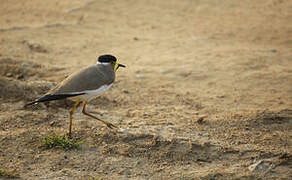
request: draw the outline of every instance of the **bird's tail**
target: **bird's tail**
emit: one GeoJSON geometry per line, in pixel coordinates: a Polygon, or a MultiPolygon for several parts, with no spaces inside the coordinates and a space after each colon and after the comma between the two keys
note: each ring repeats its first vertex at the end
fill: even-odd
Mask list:
{"type": "Polygon", "coordinates": [[[34,101],[24,105],[24,107],[25,107],[41,102],[45,102],[55,100],[66,99],[64,98],[72,97],[85,94],[86,93],[78,93],[76,94],[55,94],[51,95],[53,94],[48,94],[43,96],[39,98],[34,101]]]}

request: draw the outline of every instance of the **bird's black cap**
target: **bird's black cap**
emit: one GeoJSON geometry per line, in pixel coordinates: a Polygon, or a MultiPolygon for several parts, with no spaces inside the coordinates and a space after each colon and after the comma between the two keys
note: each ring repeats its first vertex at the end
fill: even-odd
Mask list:
{"type": "Polygon", "coordinates": [[[112,55],[106,54],[107,55],[103,55],[99,56],[98,61],[99,62],[103,63],[106,62],[116,62],[117,61],[116,57],[112,55]]]}

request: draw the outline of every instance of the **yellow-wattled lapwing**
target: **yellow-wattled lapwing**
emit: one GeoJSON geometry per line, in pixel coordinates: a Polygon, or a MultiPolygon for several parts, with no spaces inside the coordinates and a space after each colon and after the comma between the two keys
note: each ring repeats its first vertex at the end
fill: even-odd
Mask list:
{"type": "Polygon", "coordinates": [[[125,67],[124,65],[117,63],[117,59],[111,55],[103,55],[99,57],[97,63],[72,74],[65,79],[59,84],[54,88],[48,92],[43,96],[30,103],[26,104],[25,107],[29,105],[35,104],[41,102],[63,99],[68,98],[75,101],[75,103],[70,111],[69,124],[69,137],[71,136],[72,122],[72,116],[76,108],[80,102],[83,102],[83,108],[82,113],[90,117],[100,121],[105,124],[110,128],[117,127],[111,123],[104,120],[98,118],[92,115],[85,111],[86,106],[87,102],[96,97],[107,90],[111,87],[115,80],[115,73],[119,67],[125,67]]]}

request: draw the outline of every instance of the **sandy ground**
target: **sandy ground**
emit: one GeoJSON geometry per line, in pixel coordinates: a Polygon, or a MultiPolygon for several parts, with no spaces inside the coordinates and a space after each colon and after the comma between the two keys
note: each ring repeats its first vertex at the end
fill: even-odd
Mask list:
{"type": "Polygon", "coordinates": [[[292,177],[292,6],[292,0],[247,0],[243,1],[225,0],[143,0],[139,1],[129,0],[112,1],[98,0],[83,1],[73,0],[28,0],[21,2],[17,0],[1,1],[0,12],[0,169],[7,171],[17,171],[22,179],[205,179],[288,179],[292,177]],[[45,149],[40,147],[42,137],[54,133],[67,134],[70,103],[62,101],[36,105],[25,109],[24,104],[40,96],[74,71],[95,63],[98,56],[106,53],[114,54],[127,68],[118,70],[115,84],[112,89],[90,103],[88,107],[90,112],[127,130],[123,133],[110,130],[100,123],[83,115],[79,110],[74,114],[73,127],[74,137],[85,141],[79,150],[45,149]]]}

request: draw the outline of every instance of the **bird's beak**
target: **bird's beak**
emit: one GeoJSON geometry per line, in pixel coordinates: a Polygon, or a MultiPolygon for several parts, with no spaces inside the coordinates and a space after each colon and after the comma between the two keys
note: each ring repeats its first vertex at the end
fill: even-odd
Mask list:
{"type": "Polygon", "coordinates": [[[120,67],[124,67],[125,69],[126,66],[122,64],[116,63],[114,69],[114,71],[118,71],[116,70],[120,67]]]}
{"type": "Polygon", "coordinates": [[[126,66],[122,64],[118,64],[118,67],[122,67],[125,68],[126,66]]]}

